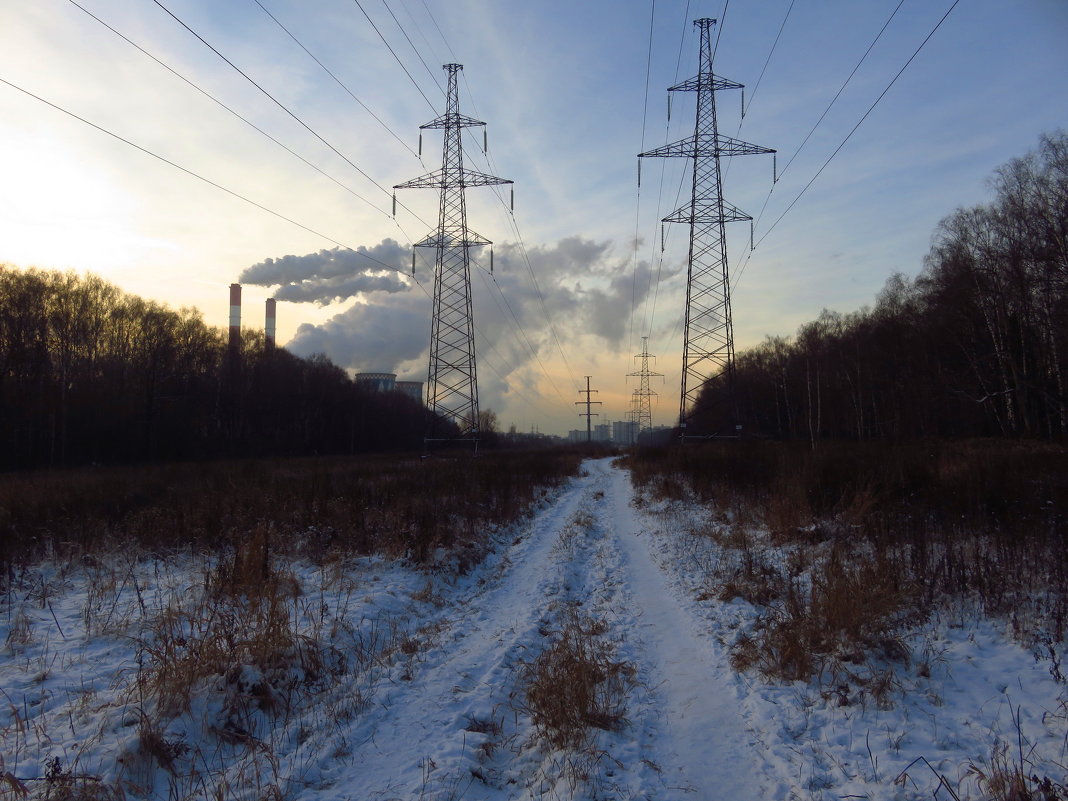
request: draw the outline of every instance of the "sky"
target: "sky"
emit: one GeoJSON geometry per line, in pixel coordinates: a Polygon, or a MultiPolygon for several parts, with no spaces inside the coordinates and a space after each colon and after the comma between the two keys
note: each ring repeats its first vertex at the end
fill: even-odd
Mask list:
{"type": "Polygon", "coordinates": [[[644,159],[639,190],[637,154],[693,134],[695,95],[675,92],[668,123],[667,87],[698,73],[695,18],[717,18],[714,72],[745,85],[744,104],[737,89],[716,93],[720,133],[776,150],[777,184],[770,155],[724,161],[724,197],[756,219],[752,232],[745,222],[727,226],[734,334],[739,352],[769,336],[788,336],[826,308],[848,313],[870,303],[891,273],[918,274],[938,222],[956,208],[989,201],[989,178],[998,166],[1035,148],[1041,134],[1068,127],[1068,7],[1062,0],[823,0],[809,4],[788,0],[570,0],[35,0],[0,4],[0,263],[95,273],[126,291],[176,307],[196,307],[210,325],[227,325],[229,283],[243,283],[244,325],[262,329],[264,299],[278,297],[278,339],[299,356],[322,352],[350,371],[395,371],[401,379],[426,380],[430,331],[433,253],[417,248],[415,280],[410,277],[412,245],[436,226],[437,196],[431,190],[401,190],[394,218],[391,187],[440,167],[441,132],[418,130],[444,110],[445,63],[461,63],[460,111],[487,123],[487,154],[477,132],[464,139],[466,165],[514,181],[514,215],[505,189],[479,188],[467,192],[468,226],[495,244],[491,276],[488,251],[476,254],[472,279],[480,404],[496,412],[501,428],[557,434],[586,426],[576,403],[589,375],[602,423],[626,418],[644,336],[655,372],[653,423],[672,426],[678,415],[687,228],[658,222],[688,197],[687,159],[644,159]]]}

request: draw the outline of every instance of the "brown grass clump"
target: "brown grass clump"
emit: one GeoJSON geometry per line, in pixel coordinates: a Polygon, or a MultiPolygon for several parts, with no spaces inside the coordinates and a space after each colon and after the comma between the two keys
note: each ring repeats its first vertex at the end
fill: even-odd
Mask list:
{"type": "MultiPolygon", "coordinates": [[[[141,658],[148,670],[140,676],[142,693],[154,699],[163,714],[176,714],[188,708],[193,692],[202,681],[213,676],[227,676],[227,684],[234,684],[242,666],[249,665],[267,675],[300,666],[306,678],[317,676],[323,665],[315,643],[310,643],[296,631],[298,584],[292,574],[275,566],[270,555],[270,530],[262,526],[253,531],[230,556],[222,558],[205,579],[205,592],[192,603],[179,603],[164,610],[151,622],[148,635],[141,640],[141,658]]],[[[252,693],[261,708],[271,707],[275,701],[273,691],[266,684],[252,693]]]]}
{"type": "MultiPolygon", "coordinates": [[[[732,665],[738,670],[758,669],[763,675],[789,681],[806,679],[843,663],[863,663],[869,653],[899,661],[909,660],[909,650],[896,635],[906,621],[921,622],[925,614],[915,606],[919,594],[893,570],[877,561],[846,559],[836,547],[812,572],[807,583],[778,574],[765,579],[765,598],[772,594],[774,599],[761,601],[767,607],[758,620],[752,634],[741,636],[731,651],[732,665]]],[[[881,706],[889,703],[889,687],[872,680],[868,689],[881,706]]]]}
{"type": "Polygon", "coordinates": [[[587,742],[590,728],[618,732],[626,725],[625,706],[627,697],[635,682],[635,670],[631,664],[614,660],[610,646],[596,639],[596,632],[605,630],[596,621],[573,618],[565,623],[552,644],[525,667],[522,678],[525,689],[525,708],[539,734],[556,748],[579,748],[587,742]]]}
{"type": "Polygon", "coordinates": [[[46,556],[73,559],[118,545],[165,552],[188,547],[215,549],[239,546],[234,539],[270,520],[275,532],[275,547],[318,561],[341,554],[383,553],[431,566],[444,549],[459,552],[448,564],[463,571],[480,555],[478,549],[469,547],[493,527],[513,522],[544,497],[546,491],[577,472],[580,459],[577,453],[547,450],[490,452],[476,458],[444,455],[428,459],[400,456],[335,457],[89,468],[0,475],[0,587],[16,568],[46,556]]]}
{"type": "Polygon", "coordinates": [[[1018,708],[1011,711],[1016,730],[1016,747],[1012,748],[1007,742],[997,740],[992,748],[989,764],[981,765],[974,761],[969,762],[966,771],[966,776],[972,777],[990,801],[1068,801],[1068,785],[1038,774],[1038,766],[1031,760],[1032,752],[1024,743],[1018,708]]]}
{"type": "Polygon", "coordinates": [[[104,782],[94,776],[74,773],[71,768],[64,768],[59,757],[54,757],[45,763],[46,768],[41,790],[33,794],[33,798],[38,798],[44,801],[122,801],[126,797],[121,788],[104,782]]]}
{"type": "Polygon", "coordinates": [[[759,536],[716,536],[728,553],[706,582],[704,597],[742,598],[766,609],[756,629],[737,643],[735,665],[790,679],[813,676],[835,661],[856,662],[868,653],[900,661],[909,657],[897,634],[903,626],[922,622],[930,610],[946,605],[971,607],[1008,620],[1017,639],[1050,654],[1052,676],[1064,680],[1054,646],[1068,636],[1068,452],[1060,444],[984,440],[957,442],[715,442],[660,449],[638,449],[627,461],[635,484],[656,497],[667,479],[674,487],[669,494],[708,503],[720,517],[737,520],[738,508],[754,510],[765,526],[753,528],[759,536]]]}

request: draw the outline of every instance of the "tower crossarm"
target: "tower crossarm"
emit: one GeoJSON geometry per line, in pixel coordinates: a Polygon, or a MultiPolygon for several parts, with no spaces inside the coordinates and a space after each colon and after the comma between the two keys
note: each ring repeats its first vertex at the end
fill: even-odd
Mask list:
{"type": "Polygon", "coordinates": [[[705,84],[702,86],[702,77],[694,77],[668,88],[668,92],[681,91],[698,91],[703,88],[710,89],[714,91],[730,89],[739,89],[744,88],[744,85],[719,76],[711,75],[707,75],[703,77],[705,84]]]}
{"type": "Polygon", "coordinates": [[[694,136],[639,154],[638,158],[653,157],[683,157],[687,158],[735,156],[765,154],[775,154],[776,150],[756,145],[722,135],[711,136],[694,136]]]}
{"type": "Polygon", "coordinates": [[[458,247],[479,247],[494,244],[490,241],[468,228],[461,237],[450,232],[442,233],[436,230],[412,245],[416,247],[436,248],[441,247],[447,248],[458,247]]]}
{"type": "Polygon", "coordinates": [[[394,186],[394,189],[426,188],[443,189],[490,186],[496,185],[513,184],[513,180],[501,178],[472,170],[465,169],[456,173],[438,170],[394,186]]]}
{"type": "Polygon", "coordinates": [[[420,130],[452,128],[452,127],[461,128],[485,126],[485,122],[457,113],[451,113],[442,115],[428,123],[420,126],[420,130]]]}
{"type": "Polygon", "coordinates": [[[722,207],[705,199],[703,202],[686,204],[662,219],[663,222],[678,223],[708,223],[749,221],[754,218],[732,205],[727,200],[722,200],[722,207]]]}

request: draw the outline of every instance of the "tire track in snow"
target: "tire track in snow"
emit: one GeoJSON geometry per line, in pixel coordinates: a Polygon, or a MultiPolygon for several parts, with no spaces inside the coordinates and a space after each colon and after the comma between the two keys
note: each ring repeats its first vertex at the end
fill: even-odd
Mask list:
{"type": "Polygon", "coordinates": [[[630,505],[633,497],[628,473],[605,459],[585,462],[586,471],[528,524],[528,535],[507,550],[500,572],[476,571],[483,579],[457,588],[442,616],[450,620],[439,641],[422,653],[410,680],[376,688],[373,708],[353,720],[343,733],[353,752],[322,771],[327,780],[306,797],[368,801],[463,799],[467,801],[629,799],[734,801],[759,796],[755,759],[726,660],[673,592],[671,579],[655,565],[644,515],[630,505]],[[549,641],[546,635],[567,607],[606,622],[605,640],[613,644],[616,656],[636,665],[644,685],[627,700],[629,725],[621,732],[593,731],[590,750],[577,756],[582,769],[561,774],[571,757],[533,741],[531,725],[514,700],[521,663],[532,659],[549,641]],[[591,527],[572,525],[577,513],[593,522],[591,527]]]}
{"type": "Polygon", "coordinates": [[[572,480],[566,491],[530,522],[528,535],[508,549],[506,565],[499,576],[485,579],[487,585],[447,610],[449,625],[440,642],[428,649],[411,679],[375,691],[375,708],[358,717],[344,735],[353,753],[322,773],[329,778],[308,797],[382,801],[415,798],[515,798],[524,772],[531,773],[535,765],[509,764],[506,771],[493,775],[498,760],[487,759],[497,746],[486,732],[472,731],[512,715],[508,706],[515,683],[519,660],[530,656],[531,646],[541,647],[544,611],[549,602],[567,591],[569,567],[564,549],[553,550],[577,509],[591,498],[591,478],[587,474],[572,480]],[[492,747],[478,758],[484,742],[492,747]]]}
{"type": "Polygon", "coordinates": [[[630,658],[637,662],[649,694],[641,705],[629,711],[636,751],[631,758],[652,770],[634,764],[629,769],[639,774],[630,789],[641,797],[661,799],[690,798],[731,801],[759,796],[757,765],[750,735],[741,716],[727,660],[679,601],[667,576],[656,565],[651,550],[653,539],[645,534],[642,514],[632,506],[633,493],[628,473],[603,460],[586,464],[606,492],[597,510],[608,541],[601,554],[609,563],[598,568],[615,580],[619,595],[616,615],[633,637],[630,658]]]}

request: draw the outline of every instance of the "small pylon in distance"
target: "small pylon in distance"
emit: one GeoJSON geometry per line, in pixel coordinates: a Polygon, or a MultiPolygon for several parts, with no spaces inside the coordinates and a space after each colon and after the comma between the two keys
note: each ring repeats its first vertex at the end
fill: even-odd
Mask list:
{"type": "Polygon", "coordinates": [[[652,429],[652,401],[658,394],[650,388],[650,377],[664,377],[661,373],[649,371],[649,359],[655,357],[648,353],[647,336],[642,336],[643,345],[641,353],[634,357],[640,359],[641,369],[635,372],[628,373],[627,377],[639,377],[639,388],[634,391],[632,397],[634,408],[631,413],[638,426],[638,433],[652,429]]]}

